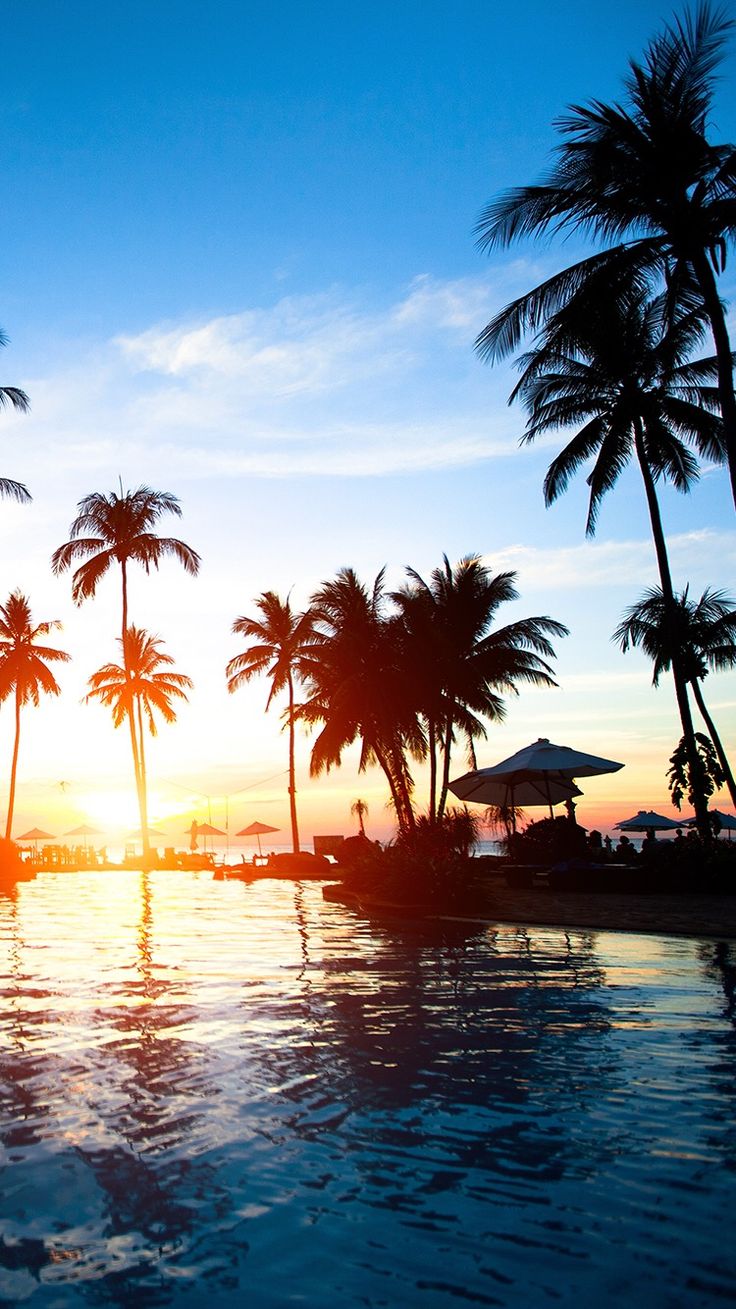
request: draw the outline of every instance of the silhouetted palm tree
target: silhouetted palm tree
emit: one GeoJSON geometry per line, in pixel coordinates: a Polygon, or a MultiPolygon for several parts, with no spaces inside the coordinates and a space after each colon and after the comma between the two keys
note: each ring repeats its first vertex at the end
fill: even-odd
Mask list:
{"type": "Polygon", "coordinates": [[[20,720],[22,705],[30,703],[38,706],[40,693],[58,695],[61,690],[46,663],[69,661],[70,656],[66,652],[38,643],[39,639],[47,636],[62,625],[56,620],[33,625],[29,600],[17,589],[0,608],[0,699],[4,700],[13,694],[15,707],[15,731],[10,780],[5,839],[11,838],[20,736],[20,720]]]}
{"type": "Polygon", "coordinates": [[[433,570],[428,584],[414,569],[407,569],[411,583],[392,595],[409,635],[407,657],[417,679],[420,710],[427,721],[427,740],[430,759],[430,818],[443,815],[448,792],[452,746],[458,730],[468,739],[471,767],[475,766],[473,740],[486,735],[484,720],[501,721],[505,714],[502,693],[518,693],[519,682],[555,687],[550,665],[545,661],[555,656],[549,636],[567,636],[567,628],[548,617],[524,618],[492,632],[498,606],[518,598],[514,572],[493,574],[476,555],[463,558],[454,568],[443,555],[443,566],[433,570]],[[444,756],[439,801],[436,799],[438,748],[444,756]]]}
{"type": "MultiPolygon", "coordinates": [[[[635,457],[643,479],[665,606],[673,612],[674,596],[665,538],[655,484],[664,477],[686,493],[698,476],[698,463],[684,441],[691,441],[704,458],[722,459],[722,419],[714,412],[719,402],[714,388],[707,384],[716,370],[714,360],[687,362],[703,331],[701,312],[678,308],[672,317],[663,295],[649,301],[644,290],[593,278],[548,324],[536,349],[521,358],[522,377],[511,398],[521,397],[529,416],[523,441],[528,442],[549,431],[582,424],[576,434],[550,466],[544,482],[545,503],[555,501],[581,467],[595,460],[587,480],[591,489],[586,533],[593,536],[601,500],[612,489],[626,465],[635,457]]],[[[695,769],[697,764],[694,730],[681,662],[674,641],[672,668],[682,728],[695,769]]],[[[703,798],[695,805],[701,830],[707,834],[707,811],[703,798]]]]}
{"type": "MultiPolygon", "coordinates": [[[[9,406],[23,413],[29,412],[30,402],[28,396],[22,389],[11,386],[0,386],[0,410],[9,406]]],[[[30,501],[32,497],[24,484],[7,478],[0,478],[0,497],[23,503],[30,501]]],[[[8,339],[5,333],[0,328],[0,347],[7,345],[8,339]]]]}
{"type": "Polygon", "coordinates": [[[359,825],[359,835],[366,836],[364,820],[368,813],[368,804],[362,799],[358,798],[351,804],[350,811],[352,816],[357,817],[359,825]]]}
{"type": "Polygon", "coordinates": [[[640,647],[653,662],[653,684],[658,685],[660,675],[671,669],[673,636],[681,655],[684,676],[691,687],[701,714],[705,722],[728,787],[732,802],[736,807],[736,785],[726,752],[702,694],[702,683],[708,672],[736,668],[736,600],[723,592],[707,589],[697,601],[690,599],[687,586],[682,593],[675,596],[674,625],[668,621],[663,593],[660,588],[650,588],[627,612],[612,637],[625,653],[631,647],[640,647]]]}
{"type": "MultiPolygon", "coordinates": [[[[130,629],[128,613],[128,565],[137,562],[148,572],[153,568],[158,569],[163,559],[172,557],[181,563],[187,573],[197,575],[201,558],[193,549],[178,539],[158,537],[153,529],[164,514],[182,515],[178,500],[172,493],[155,491],[145,486],[123,492],[122,485],[119,493],[90,493],[78,503],[78,514],[70,526],[70,540],[53,553],[51,562],[54,573],[59,575],[79,560],[83,561],[73,574],[72,595],[76,605],[94,596],[100,582],[112,566],[119,565],[121,570],[122,600],[121,637],[124,669],[129,665],[126,641],[130,629]]],[[[134,717],[130,716],[129,723],[136,781],[140,804],[141,779],[140,748],[134,717]]],[[[144,857],[148,857],[147,838],[144,833],[144,857]]]]}
{"type": "Polygon", "coordinates": [[[313,776],[340,764],[343,750],[360,739],[359,771],[377,762],[386,776],[400,829],[413,827],[412,779],[406,754],[422,757],[427,749],[414,705],[411,678],[400,656],[401,626],[387,611],[382,569],[369,592],[350,568],[344,568],[311,597],[310,610],[314,631],[303,661],[303,677],[307,690],[307,699],[297,712],[307,723],[323,725],[312,749],[310,769],[313,776]]]}
{"type": "Polygon", "coordinates": [[[632,61],[626,83],[627,103],[607,105],[599,101],[572,107],[557,125],[565,139],[556,149],[556,161],[541,184],[517,188],[500,196],[486,208],[478,224],[480,246],[490,249],[533,234],[577,230],[622,243],[562,271],[503,309],[478,336],[477,346],[484,358],[499,358],[513,351],[526,331],[536,331],[589,277],[606,265],[620,273],[625,270],[634,282],[665,276],[670,304],[691,304],[696,289],[711,325],[718,361],[718,379],[733,497],[736,504],[736,405],[731,347],[716,278],[725,266],[727,245],[736,228],[736,151],[731,144],[714,145],[707,140],[716,71],[731,24],[723,12],[701,2],[650,42],[642,63],[632,61]]]}
{"type": "Polygon", "coordinates": [[[138,744],[138,766],[136,770],[144,860],[149,858],[147,779],[144,743],[146,726],[152,737],[158,733],[154,714],[159,713],[166,723],[174,722],[177,716],[171,701],[188,698],[185,691],[193,686],[190,677],[170,671],[174,658],[162,652],[160,639],[137,627],[130,626],[125,644],[120,638],[121,647],[127,650],[127,666],[110,663],[104,665],[88,679],[89,691],[85,701],[96,699],[112,710],[114,726],[119,727],[127,718],[133,725],[138,744]]]}
{"type": "Polygon", "coordinates": [[[232,693],[258,675],[268,674],[271,684],[266,706],[267,711],[277,693],[286,690],[288,695],[286,718],[289,735],[289,793],[293,851],[298,854],[300,849],[297,814],[295,775],[295,713],[294,682],[299,673],[302,656],[311,634],[311,615],[292,612],[288,598],[284,602],[273,591],[266,591],[254,601],[261,618],[239,617],[233,624],[233,632],[254,642],[227,664],[228,690],[232,693]]]}

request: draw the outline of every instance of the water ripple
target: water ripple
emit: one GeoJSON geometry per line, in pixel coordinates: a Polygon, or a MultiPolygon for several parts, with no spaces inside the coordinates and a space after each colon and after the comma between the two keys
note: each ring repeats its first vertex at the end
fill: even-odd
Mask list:
{"type": "Polygon", "coordinates": [[[43,874],[0,905],[0,1304],[67,1309],[93,1305],[222,1309],[226,1306],[430,1306],[543,1304],[612,1306],[629,1297],[647,1309],[717,1305],[733,1296],[735,1267],[723,1220],[732,1211],[736,1170],[734,960],[727,945],[607,933],[372,921],[323,899],[317,885],[217,883],[193,874],[43,874]]]}

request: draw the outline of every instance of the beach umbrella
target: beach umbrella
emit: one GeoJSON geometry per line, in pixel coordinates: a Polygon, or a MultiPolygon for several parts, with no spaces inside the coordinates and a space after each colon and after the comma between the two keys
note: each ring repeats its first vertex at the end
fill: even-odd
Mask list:
{"type": "MultiPolygon", "coordinates": [[[[480,769],[469,772],[449,783],[449,788],[458,799],[469,802],[508,808],[511,804],[511,783],[492,775],[493,769],[480,769]]],[[[553,806],[583,794],[571,779],[551,779],[537,778],[519,782],[513,788],[513,805],[519,808],[547,805],[553,806]]]]}
{"type": "MultiPolygon", "coordinates": [[[[718,809],[709,811],[709,819],[717,821],[719,831],[724,831],[728,832],[728,839],[731,839],[730,833],[736,830],[736,817],[718,809]]],[[[693,818],[679,824],[681,826],[693,827],[697,825],[697,820],[693,818]]]]}
{"type": "Polygon", "coordinates": [[[35,827],[15,838],[20,841],[29,841],[33,842],[34,850],[37,850],[37,845],[39,841],[55,840],[55,836],[37,827],[35,827]]]}
{"type": "MultiPolygon", "coordinates": [[[[148,836],[160,837],[163,838],[166,834],[162,831],[154,827],[148,827],[147,832],[148,836]]],[[[143,834],[141,828],[127,834],[127,839],[132,840],[142,840],[143,834]]]]}
{"type": "Polygon", "coordinates": [[[636,832],[651,832],[673,830],[683,826],[682,820],[674,820],[653,811],[640,811],[631,818],[620,822],[614,825],[616,830],[636,832]]]}
{"type": "Polygon", "coordinates": [[[258,840],[259,857],[262,855],[260,836],[280,830],[275,827],[258,822],[254,822],[247,827],[236,834],[238,836],[256,836],[258,840]]]}
{"type": "Polygon", "coordinates": [[[560,801],[554,799],[554,783],[570,782],[574,779],[593,776],[617,771],[623,767],[621,763],[550,742],[546,737],[539,739],[498,764],[483,770],[488,780],[501,782],[506,788],[506,804],[513,809],[522,803],[517,798],[521,793],[522,784],[531,783],[540,787],[544,803],[548,804],[552,814],[552,805],[560,801]]]}
{"type": "Polygon", "coordinates": [[[71,836],[80,836],[83,838],[85,851],[87,847],[87,837],[102,834],[101,830],[87,824],[83,824],[68,831],[64,835],[71,836]]]}

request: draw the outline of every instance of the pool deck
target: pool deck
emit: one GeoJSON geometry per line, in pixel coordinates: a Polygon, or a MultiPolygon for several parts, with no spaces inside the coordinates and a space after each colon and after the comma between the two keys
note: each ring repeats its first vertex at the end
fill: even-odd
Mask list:
{"type": "Polygon", "coordinates": [[[525,889],[507,886],[500,881],[487,884],[480,902],[465,910],[461,906],[438,913],[430,906],[393,903],[369,896],[363,896],[334,885],[323,888],[327,898],[341,900],[367,912],[399,913],[403,916],[414,913],[418,916],[503,924],[531,925],[578,929],[661,934],[701,938],[736,939],[736,897],[691,893],[660,893],[559,891],[548,888],[525,889]]]}

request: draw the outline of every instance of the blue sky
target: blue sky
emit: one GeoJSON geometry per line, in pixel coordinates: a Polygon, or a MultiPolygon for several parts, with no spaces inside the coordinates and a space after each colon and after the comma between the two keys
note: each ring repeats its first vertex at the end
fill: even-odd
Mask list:
{"type": "MultiPolygon", "coordinates": [[[[296,604],[343,563],[370,579],[385,562],[393,582],[409,562],[426,575],[441,559],[481,551],[493,568],[517,567],[522,600],[506,614],[548,613],[568,623],[572,634],[559,648],[560,692],[523,694],[480,752],[491,764],[541,733],[626,760],[626,770],[589,788],[593,799],[667,807],[663,768],[678,732],[669,687],[652,693],[643,661],[618,655],[608,640],[622,609],[655,577],[642,496],[635,475],[626,476],[603,509],[595,542],[584,542],[584,485],[545,512],[540,483],[556,443],[519,452],[523,415],[505,406],[513,374],[479,364],[471,342],[494,310],[576,255],[577,245],[524,246],[486,258],[474,247],[473,226],[483,205],[502,188],[539,177],[554,142],[553,120],[570,102],[617,96],[625,66],[672,11],[661,4],[379,3],[362,10],[341,4],[96,4],[10,4],[11,48],[0,102],[4,197],[0,321],[12,340],[2,359],[2,378],[26,387],[34,403],[31,417],[4,416],[3,472],[30,484],[33,506],[2,508],[0,590],[27,590],[37,617],[63,619],[62,643],[74,654],[61,701],[27,716],[18,809],[32,821],[61,778],[72,819],[94,810],[90,786],[128,787],[127,743],[113,739],[102,710],[79,706],[89,672],[114,654],[118,596],[113,579],[80,611],[71,606],[68,581],[50,577],[47,557],[64,540],[82,494],[145,482],[180,496],[185,516],[172,528],[203,554],[202,576],[196,583],[168,568],[157,578],[134,580],[133,617],[156,631],[197,686],[190,705],[152,747],[152,772],[173,785],[220,796],[250,788],[246,822],[260,804],[286,821],[285,794],[256,784],[286,763],[276,716],[264,721],[265,685],[227,700],[222,667],[236,648],[228,628],[262,589],[290,590],[296,604]]],[[[692,497],[663,496],[677,584],[733,586],[736,538],[725,474],[709,471],[692,497]]],[[[367,793],[377,829],[387,827],[381,778],[356,779],[351,767],[316,786],[306,778],[307,744],[303,744],[300,789],[306,831],[349,827],[349,799],[367,793]]],[[[736,140],[735,40],[723,68],[712,135],[736,140]]],[[[734,679],[720,676],[707,688],[714,712],[734,743],[734,679]]],[[[0,715],[0,750],[9,748],[8,712],[0,715]]],[[[721,285],[733,300],[732,269],[721,285]]]]}

